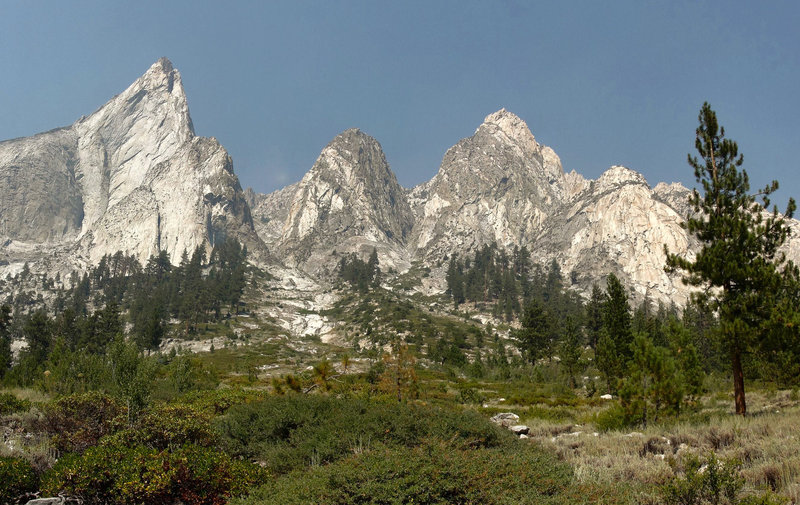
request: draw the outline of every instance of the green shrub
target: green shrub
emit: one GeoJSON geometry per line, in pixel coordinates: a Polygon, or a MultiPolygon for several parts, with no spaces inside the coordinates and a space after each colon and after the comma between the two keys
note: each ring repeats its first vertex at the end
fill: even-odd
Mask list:
{"type": "Polygon", "coordinates": [[[127,410],[112,397],[96,392],[91,392],[63,397],[45,406],[43,422],[43,430],[52,436],[55,447],[62,452],[81,452],[92,446],[96,445],[101,438],[118,430],[125,426],[127,410]]]}
{"type": "Polygon", "coordinates": [[[273,472],[282,473],[314,464],[330,463],[370,447],[414,447],[429,439],[446,441],[449,446],[463,448],[496,447],[515,439],[511,434],[496,427],[486,419],[473,411],[450,411],[419,405],[302,395],[288,395],[253,404],[235,406],[216,423],[223,445],[234,455],[263,461],[273,472]]]}
{"type": "Polygon", "coordinates": [[[130,447],[123,445],[104,445],[90,448],[81,455],[71,454],[61,459],[43,479],[42,492],[47,495],[64,494],[80,498],[88,503],[101,503],[109,505],[124,505],[133,503],[147,505],[182,502],[186,505],[221,505],[226,503],[230,497],[241,495],[266,478],[265,472],[255,465],[235,460],[215,449],[190,445],[171,451],[165,450],[161,451],[140,446],[130,447]]]}
{"type": "Polygon", "coordinates": [[[677,477],[663,487],[664,501],[669,505],[687,505],[724,504],[735,505],[739,503],[737,499],[744,482],[739,473],[739,464],[734,461],[719,461],[712,452],[708,457],[702,460],[694,456],[687,456],[684,461],[683,476],[677,477]]]}
{"type": "Polygon", "coordinates": [[[211,426],[211,415],[197,407],[180,404],[172,405],[158,405],[142,412],[128,427],[101,441],[104,445],[113,445],[122,444],[130,446],[140,445],[159,450],[191,444],[203,446],[211,446],[216,440],[216,435],[211,426]]]}
{"type": "Polygon", "coordinates": [[[26,494],[36,490],[38,482],[37,476],[31,464],[25,459],[9,457],[0,457],[0,503],[7,504],[17,503],[19,498],[26,494]]]}
{"type": "Polygon", "coordinates": [[[549,497],[563,493],[572,483],[571,469],[565,464],[556,462],[554,457],[528,444],[517,444],[494,449],[460,450],[440,442],[413,448],[397,448],[372,451],[333,464],[302,471],[296,471],[270,481],[246,498],[233,502],[239,505],[299,505],[324,503],[328,505],[363,504],[483,504],[487,505],[549,503],[549,497]]]}
{"type": "Polygon", "coordinates": [[[31,404],[29,401],[23,399],[19,399],[11,393],[0,393],[0,415],[6,415],[26,411],[30,408],[31,404]]]}
{"type": "Polygon", "coordinates": [[[630,419],[625,410],[617,401],[613,405],[606,409],[599,412],[593,416],[592,422],[597,430],[602,432],[616,430],[622,430],[631,426],[630,419]]]}
{"type": "Polygon", "coordinates": [[[199,408],[210,414],[215,415],[224,414],[230,408],[235,405],[253,402],[263,400],[267,394],[261,391],[257,391],[238,389],[218,389],[207,391],[197,391],[186,394],[181,400],[182,403],[199,408]]]}

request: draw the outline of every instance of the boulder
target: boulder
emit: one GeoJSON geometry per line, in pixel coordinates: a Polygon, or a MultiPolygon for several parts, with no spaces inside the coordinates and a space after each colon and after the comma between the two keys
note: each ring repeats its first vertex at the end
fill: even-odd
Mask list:
{"type": "Polygon", "coordinates": [[[490,418],[490,421],[500,426],[505,428],[509,428],[515,425],[519,420],[519,416],[513,413],[507,412],[505,413],[500,413],[490,418]]]}

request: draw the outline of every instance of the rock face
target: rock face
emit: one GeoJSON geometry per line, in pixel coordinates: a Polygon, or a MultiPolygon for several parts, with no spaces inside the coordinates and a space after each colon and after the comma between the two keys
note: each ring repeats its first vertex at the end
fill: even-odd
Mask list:
{"type": "MultiPolygon", "coordinates": [[[[323,150],[312,168],[297,185],[266,199],[262,205],[283,208],[291,193],[291,204],[278,240],[278,249],[284,252],[288,262],[314,272],[330,265],[335,258],[334,252],[362,251],[377,246],[383,264],[401,264],[406,260],[405,244],[413,225],[413,216],[403,189],[398,183],[386,160],[380,145],[376,140],[357,129],[350,129],[335,137],[323,150]]],[[[276,218],[282,215],[276,211],[276,218]]]]}
{"type": "Polygon", "coordinates": [[[70,255],[95,263],[102,255],[121,251],[145,259],[160,250],[167,250],[176,262],[184,250],[190,251],[200,245],[210,246],[230,235],[256,250],[263,246],[255,233],[249,210],[228,154],[215,139],[195,136],[180,75],[168,60],[162,58],[128,88],[91,115],[80,119],[71,126],[30,137],[0,143],[0,192],[11,197],[0,204],[0,232],[8,257],[20,249],[46,251],[48,246],[63,248],[72,244],[70,255]]]}
{"type": "Polygon", "coordinates": [[[467,251],[495,241],[501,247],[532,243],[544,225],[560,207],[571,187],[564,173],[559,159],[552,149],[538,144],[527,126],[519,117],[503,109],[488,116],[473,136],[461,141],[447,151],[439,171],[432,180],[417,187],[411,193],[411,201],[415,211],[416,221],[410,244],[417,256],[426,259],[439,259],[453,251],[467,251]]]}
{"type": "MultiPolygon", "coordinates": [[[[308,272],[318,273],[337,258],[332,252],[362,251],[378,247],[380,262],[401,270],[415,260],[434,269],[428,284],[444,288],[442,260],[453,253],[466,254],[495,241],[501,248],[527,247],[536,261],[545,264],[555,259],[576,289],[587,293],[594,282],[602,286],[612,271],[630,288],[635,302],[647,299],[683,305],[691,293],[677,275],[666,275],[664,246],[677,253],[689,254],[699,246],[680,225],[690,211],[687,199],[691,192],[680,184],[659,184],[652,189],[640,173],[615,165],[596,180],[587,180],[575,171],[565,173],[554,150],[539,144],[523,120],[504,109],[487,116],[473,136],[462,140],[446,152],[437,175],[405,194],[387,165],[377,141],[356,130],[348,130],[329,143],[302,182],[269,195],[254,196],[257,228],[262,238],[308,272]]],[[[800,257],[800,242],[796,239],[786,249],[790,258],[800,257]]]]}
{"type": "Polygon", "coordinates": [[[534,247],[534,255],[542,260],[556,258],[565,273],[575,272],[573,281],[584,290],[588,290],[593,282],[602,285],[604,277],[610,272],[616,273],[625,285],[635,289],[634,298],[641,299],[646,297],[668,303],[672,301],[680,305],[686,301],[688,291],[676,276],[669,276],[664,271],[665,260],[664,245],[674,252],[685,254],[689,249],[689,239],[681,224],[684,218],[677,210],[661,199],[640,174],[625,167],[615,166],[580,191],[548,222],[537,241],[538,247],[534,247]]]}

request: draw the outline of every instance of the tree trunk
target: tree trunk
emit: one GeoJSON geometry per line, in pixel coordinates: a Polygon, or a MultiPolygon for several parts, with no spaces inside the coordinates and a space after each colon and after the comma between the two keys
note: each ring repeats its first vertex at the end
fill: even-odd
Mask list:
{"type": "Polygon", "coordinates": [[[732,350],[732,366],[734,386],[736,415],[746,416],[746,408],[745,393],[743,375],[743,371],[741,361],[741,353],[738,349],[732,350]]]}

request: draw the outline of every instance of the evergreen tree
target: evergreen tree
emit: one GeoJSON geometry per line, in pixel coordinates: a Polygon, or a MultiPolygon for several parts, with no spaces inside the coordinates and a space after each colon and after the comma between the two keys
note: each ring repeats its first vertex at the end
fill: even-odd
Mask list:
{"type": "Polygon", "coordinates": [[[10,368],[12,362],[11,343],[11,307],[4,304],[0,306],[0,379],[4,376],[6,371],[10,368]]]}
{"type": "Polygon", "coordinates": [[[632,355],[633,334],[631,328],[631,318],[627,295],[624,288],[618,278],[613,273],[608,275],[607,284],[607,290],[602,308],[602,327],[596,351],[596,357],[597,365],[603,374],[610,390],[616,391],[618,380],[623,378],[627,368],[627,364],[632,355]]]}
{"type": "Polygon", "coordinates": [[[586,327],[588,343],[594,350],[599,340],[602,327],[603,304],[604,300],[603,293],[597,284],[593,284],[589,302],[586,307],[586,327]]]}
{"type": "Polygon", "coordinates": [[[521,321],[522,327],[517,333],[517,345],[524,358],[531,364],[535,364],[537,360],[546,354],[550,346],[551,321],[547,313],[541,303],[534,299],[526,307],[521,321]]]}
{"type": "Polygon", "coordinates": [[[574,322],[572,318],[568,316],[565,320],[561,345],[560,355],[561,363],[569,379],[570,385],[575,387],[576,383],[575,377],[582,351],[580,330],[574,322]]]}
{"type": "Polygon", "coordinates": [[[646,426],[649,419],[657,421],[661,412],[675,413],[679,411],[683,393],[682,384],[683,380],[668,349],[653,345],[652,341],[642,332],[635,336],[632,346],[632,357],[628,374],[620,391],[620,399],[629,422],[638,422],[646,426]]]}
{"type": "Polygon", "coordinates": [[[769,195],[778,189],[778,182],[774,181],[755,195],[751,194],[748,173],[742,168],[743,158],[735,141],[725,138],[725,130],[718,125],[715,113],[706,102],[700,112],[695,145],[701,159],[689,155],[688,160],[703,191],[702,195],[695,189],[689,199],[693,214],[687,217],[686,228],[703,245],[692,260],[666,250],[668,270],[685,272],[684,283],[703,287],[701,296],[709,298],[712,308],[719,313],[721,341],[729,353],[733,377],[736,414],[746,415],[743,356],[756,347],[764,325],[770,315],[770,305],[774,300],[771,294],[780,291],[785,255],[777,250],[786,242],[790,232],[786,218],[791,218],[796,207],[794,200],[790,199],[785,215],[781,216],[775,207],[769,214],[769,195]],[[762,196],[762,203],[756,202],[756,196],[762,196]]]}

